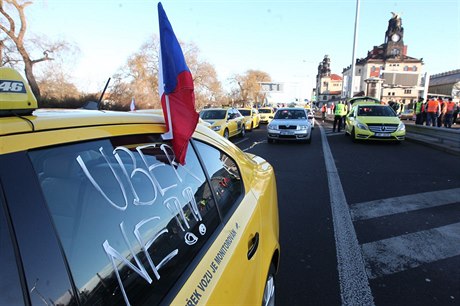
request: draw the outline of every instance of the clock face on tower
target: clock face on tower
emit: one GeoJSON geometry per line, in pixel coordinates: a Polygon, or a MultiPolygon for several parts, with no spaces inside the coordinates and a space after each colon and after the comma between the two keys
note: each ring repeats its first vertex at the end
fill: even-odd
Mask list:
{"type": "Polygon", "coordinates": [[[398,42],[400,40],[400,36],[398,34],[394,34],[391,36],[391,40],[394,42],[398,42]]]}

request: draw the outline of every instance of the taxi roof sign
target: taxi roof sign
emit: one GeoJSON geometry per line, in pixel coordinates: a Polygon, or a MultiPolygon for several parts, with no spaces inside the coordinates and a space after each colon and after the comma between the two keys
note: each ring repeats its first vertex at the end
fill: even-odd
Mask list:
{"type": "Polygon", "coordinates": [[[0,67],[0,116],[23,115],[31,114],[38,106],[37,101],[28,84],[20,74],[20,73],[11,68],[5,67],[0,67]]]}

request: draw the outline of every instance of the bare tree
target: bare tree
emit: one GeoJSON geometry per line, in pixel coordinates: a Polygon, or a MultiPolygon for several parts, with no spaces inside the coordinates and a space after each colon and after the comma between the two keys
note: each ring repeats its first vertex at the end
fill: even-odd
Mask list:
{"type": "Polygon", "coordinates": [[[269,74],[265,72],[257,70],[248,70],[245,74],[241,75],[235,75],[231,78],[231,82],[236,85],[239,90],[240,94],[239,98],[237,102],[243,105],[253,102],[254,103],[258,103],[263,101],[265,94],[261,92],[261,82],[270,82],[271,78],[269,74]]]}
{"type": "MultiPolygon", "coordinates": [[[[140,108],[161,108],[158,91],[159,40],[158,36],[153,35],[152,38],[141,46],[140,50],[130,57],[125,65],[121,67],[115,76],[109,95],[110,99],[127,107],[133,97],[140,108]]],[[[220,100],[223,94],[220,82],[218,81],[217,74],[213,66],[199,58],[199,50],[195,44],[182,44],[183,52],[188,66],[194,79],[196,107],[199,108],[210,103],[215,103],[220,100]]]]}
{"type": "Polygon", "coordinates": [[[25,14],[25,8],[33,3],[32,1],[8,0],[0,0],[0,33],[7,35],[1,39],[0,51],[2,54],[2,60],[1,64],[8,64],[14,67],[20,59],[24,66],[25,75],[33,92],[37,99],[41,97],[40,89],[33,70],[35,64],[46,61],[53,60],[51,55],[66,48],[68,46],[66,42],[45,43],[45,40],[38,39],[36,40],[31,39],[30,41],[26,40],[25,36],[27,29],[27,22],[25,14]],[[27,47],[27,43],[31,43],[42,54],[38,57],[33,59],[30,52],[27,47]],[[11,49],[14,46],[20,58],[16,57],[16,53],[11,49]]]}

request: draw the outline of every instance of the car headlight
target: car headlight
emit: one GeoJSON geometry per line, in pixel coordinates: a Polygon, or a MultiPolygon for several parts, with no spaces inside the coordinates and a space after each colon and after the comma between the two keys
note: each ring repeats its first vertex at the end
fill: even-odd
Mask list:
{"type": "Polygon", "coordinates": [[[357,122],[356,124],[359,129],[368,130],[368,129],[367,125],[358,121],[357,122]]]}
{"type": "Polygon", "coordinates": [[[275,130],[277,130],[278,129],[278,125],[273,124],[269,124],[268,127],[268,129],[275,130]]]}
{"type": "Polygon", "coordinates": [[[211,129],[215,131],[220,131],[221,130],[221,126],[213,126],[211,129]]]}
{"type": "Polygon", "coordinates": [[[402,123],[399,123],[397,130],[398,131],[405,131],[405,127],[404,123],[400,122],[402,123]]]}
{"type": "Polygon", "coordinates": [[[308,125],[299,125],[298,127],[297,125],[297,130],[307,130],[308,129],[308,125]]]}

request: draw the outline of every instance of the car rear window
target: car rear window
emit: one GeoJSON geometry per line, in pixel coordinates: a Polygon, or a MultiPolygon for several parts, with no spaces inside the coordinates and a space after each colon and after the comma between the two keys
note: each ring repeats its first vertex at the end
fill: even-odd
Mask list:
{"type": "MultiPolygon", "coordinates": [[[[218,226],[220,220],[213,193],[217,191],[215,186],[210,186],[193,146],[189,145],[185,167],[175,163],[170,143],[164,142],[153,136],[139,136],[135,135],[48,148],[29,152],[32,161],[79,294],[80,302],[86,305],[119,305],[123,304],[142,305],[157,305],[177,281],[218,226]]],[[[233,169],[224,168],[221,172],[212,170],[212,178],[220,179],[211,185],[223,183],[234,186],[231,191],[217,194],[224,209],[231,204],[242,190],[239,173],[232,173],[233,169]]],[[[201,158],[207,160],[216,159],[226,167],[225,156],[218,154],[201,158]]]]}
{"type": "Polygon", "coordinates": [[[239,109],[239,112],[244,116],[251,116],[251,110],[249,110],[239,109]]]}

